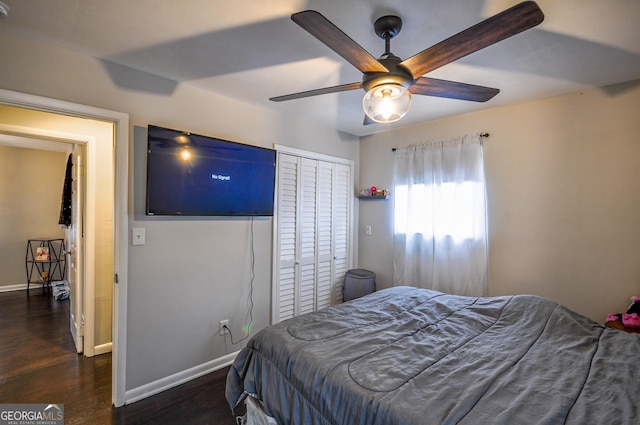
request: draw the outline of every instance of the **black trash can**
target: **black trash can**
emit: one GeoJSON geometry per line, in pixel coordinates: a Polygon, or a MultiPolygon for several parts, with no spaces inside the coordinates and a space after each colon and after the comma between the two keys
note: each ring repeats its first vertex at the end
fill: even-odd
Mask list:
{"type": "Polygon", "coordinates": [[[374,272],[363,269],[353,269],[346,272],[345,277],[343,291],[343,297],[345,302],[355,299],[374,292],[376,288],[376,281],[375,283],[376,276],[374,272]]]}

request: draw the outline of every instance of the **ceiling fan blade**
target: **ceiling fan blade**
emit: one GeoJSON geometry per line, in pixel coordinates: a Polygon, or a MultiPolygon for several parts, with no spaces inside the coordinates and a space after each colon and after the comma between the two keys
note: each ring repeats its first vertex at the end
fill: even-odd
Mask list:
{"type": "Polygon", "coordinates": [[[499,89],[457,82],[430,78],[422,77],[417,79],[413,85],[408,90],[413,94],[423,95],[478,102],[485,102],[489,100],[499,93],[499,89]]]}
{"type": "Polygon", "coordinates": [[[362,88],[362,82],[355,82],[336,86],[328,87],[301,92],[287,95],[279,96],[271,98],[269,100],[277,102],[290,100],[297,99],[319,95],[333,93],[358,89],[362,88]]]}
{"type": "Polygon", "coordinates": [[[544,15],[538,6],[534,1],[524,1],[467,29],[401,62],[412,74],[416,78],[465,56],[529,29],[541,23],[544,19],[544,15]]]}
{"type": "Polygon", "coordinates": [[[313,10],[307,10],[290,15],[292,20],[308,32],[333,50],[363,73],[370,72],[388,72],[388,69],[384,66],[374,57],[321,14],[313,10]]]}

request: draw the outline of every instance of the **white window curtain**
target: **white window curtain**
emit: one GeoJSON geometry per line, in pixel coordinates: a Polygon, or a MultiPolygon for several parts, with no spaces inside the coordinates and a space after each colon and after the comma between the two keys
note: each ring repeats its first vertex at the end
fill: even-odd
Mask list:
{"type": "Polygon", "coordinates": [[[398,148],[395,153],[393,198],[394,202],[394,284],[421,287],[458,295],[485,296],[488,292],[487,271],[488,265],[486,199],[482,137],[478,134],[398,148]]]}

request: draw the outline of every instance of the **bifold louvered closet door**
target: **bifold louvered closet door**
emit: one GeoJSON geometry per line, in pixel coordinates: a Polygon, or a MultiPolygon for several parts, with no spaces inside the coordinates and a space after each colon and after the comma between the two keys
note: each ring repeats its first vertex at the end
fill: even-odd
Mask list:
{"type": "Polygon", "coordinates": [[[323,157],[316,157],[312,154],[287,149],[287,151],[278,150],[278,162],[276,208],[274,219],[274,261],[272,323],[342,302],[342,287],[346,271],[351,268],[352,224],[351,212],[353,200],[352,191],[352,161],[323,157]]]}

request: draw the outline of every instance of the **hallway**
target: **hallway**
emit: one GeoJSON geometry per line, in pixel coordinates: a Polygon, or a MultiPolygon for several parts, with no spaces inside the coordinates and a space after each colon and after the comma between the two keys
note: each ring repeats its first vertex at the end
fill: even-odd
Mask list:
{"type": "Polygon", "coordinates": [[[79,423],[110,423],[111,411],[111,354],[87,358],[76,353],[69,329],[69,300],[55,301],[49,293],[38,288],[32,288],[28,297],[24,290],[0,293],[0,403],[63,403],[65,411],[65,424],[79,423]]]}

